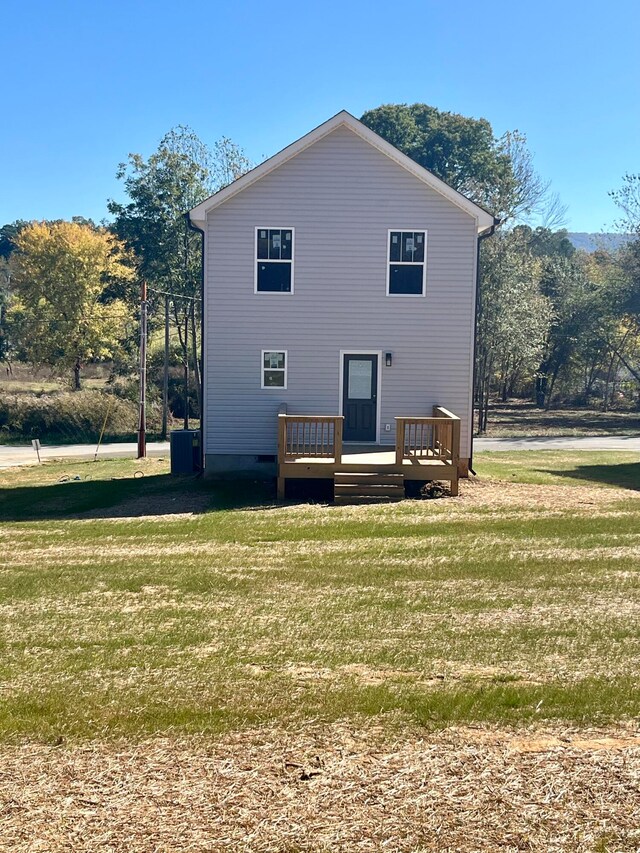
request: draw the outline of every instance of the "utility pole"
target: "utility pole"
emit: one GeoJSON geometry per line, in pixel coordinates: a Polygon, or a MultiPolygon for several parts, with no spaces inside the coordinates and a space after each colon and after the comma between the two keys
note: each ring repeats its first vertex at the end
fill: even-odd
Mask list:
{"type": "Polygon", "coordinates": [[[141,285],[140,331],[140,390],[139,413],[138,440],[138,447],[137,458],[146,458],[146,452],[146,361],[147,333],[147,286],[144,280],[141,285]]]}
{"type": "Polygon", "coordinates": [[[184,362],[184,403],[185,407],[184,412],[184,419],[183,428],[188,431],[189,427],[189,361],[188,338],[189,316],[188,311],[185,311],[184,344],[185,361],[184,362]]]}
{"type": "Polygon", "coordinates": [[[168,389],[169,367],[169,296],[165,294],[165,316],[164,363],[163,386],[163,399],[162,422],[162,439],[166,441],[167,437],[168,407],[168,389]]]}

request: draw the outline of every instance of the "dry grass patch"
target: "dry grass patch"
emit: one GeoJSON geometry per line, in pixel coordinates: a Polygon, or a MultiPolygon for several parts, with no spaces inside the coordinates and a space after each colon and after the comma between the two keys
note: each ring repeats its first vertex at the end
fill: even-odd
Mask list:
{"type": "Polygon", "coordinates": [[[460,499],[403,502],[390,506],[274,506],[253,492],[230,504],[230,495],[203,483],[171,480],[160,464],[135,480],[135,462],[97,463],[92,481],[57,483],[68,467],[43,466],[44,487],[31,469],[1,496],[0,616],[0,851],[233,851],[275,853],[353,851],[626,851],[640,848],[640,694],[635,676],[640,668],[640,491],[612,486],[605,459],[589,458],[601,482],[573,479],[567,455],[548,455],[540,474],[540,460],[511,467],[489,460],[486,477],[463,484],[460,499]]]}
{"type": "Polygon", "coordinates": [[[400,738],[375,726],[308,724],[296,732],[269,727],[229,735],[215,741],[200,738],[156,739],[147,742],[48,747],[30,744],[2,749],[0,767],[0,849],[17,853],[102,850],[147,853],[162,851],[244,851],[254,853],[281,853],[285,851],[457,851],[632,851],[640,845],[640,739],[634,730],[583,730],[536,728],[518,732],[492,728],[452,728],[436,734],[404,732],[400,738]]]}
{"type": "MultiPolygon", "coordinates": [[[[45,467],[45,486],[36,486],[37,471],[24,473],[16,490],[6,489],[4,505],[14,520],[2,528],[3,550],[0,578],[0,737],[6,740],[136,736],[171,733],[218,733],[271,721],[293,730],[309,719],[374,717],[396,711],[436,729],[463,722],[583,721],[590,724],[618,723],[640,713],[640,694],[632,678],[640,660],[640,492],[561,479],[554,485],[481,479],[464,483],[460,499],[349,507],[259,504],[227,507],[230,494],[208,484],[171,479],[151,462],[144,478],[134,478],[138,463],[118,461],[93,467],[95,481],[56,483],[65,468],[45,467]],[[153,501],[163,489],[178,506],[166,516],[116,518],[133,500],[153,501]],[[34,517],[33,504],[47,505],[42,493],[56,500],[67,495],[78,511],[52,522],[34,517]],[[205,495],[212,511],[184,515],[181,493],[205,495]],[[27,521],[21,521],[11,498],[21,494],[27,521]]],[[[562,471],[569,464],[564,454],[547,457],[562,471]]]]}
{"type": "Polygon", "coordinates": [[[475,507],[485,510],[507,507],[518,507],[524,511],[542,508],[549,511],[571,512],[578,511],[590,512],[595,508],[607,507],[620,501],[623,493],[625,501],[640,506],[640,491],[635,491],[603,488],[599,485],[578,484],[568,485],[552,485],[546,484],[513,482],[498,480],[477,479],[464,481],[461,492],[462,499],[459,503],[466,507],[475,507]]]}

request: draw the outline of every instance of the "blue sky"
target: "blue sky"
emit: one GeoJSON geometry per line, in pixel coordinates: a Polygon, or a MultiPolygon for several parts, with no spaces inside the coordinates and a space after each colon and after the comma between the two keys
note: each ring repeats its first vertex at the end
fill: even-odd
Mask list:
{"type": "Polygon", "coordinates": [[[123,197],[114,172],[130,151],[150,155],[165,131],[178,124],[189,124],[207,144],[228,135],[255,161],[272,154],[344,107],[355,115],[383,103],[425,102],[441,109],[489,119],[497,134],[516,128],[526,133],[538,170],[568,206],[568,228],[578,231],[609,230],[618,213],[606,193],[619,186],[625,172],[640,172],[640,52],[637,48],[640,14],[637,0],[562,2],[406,2],[398,4],[325,0],[321,3],[193,2],[122,0],[5,2],[0,5],[2,104],[0,142],[0,224],[17,219],[62,218],[80,215],[103,219],[108,197],[123,197]]]}

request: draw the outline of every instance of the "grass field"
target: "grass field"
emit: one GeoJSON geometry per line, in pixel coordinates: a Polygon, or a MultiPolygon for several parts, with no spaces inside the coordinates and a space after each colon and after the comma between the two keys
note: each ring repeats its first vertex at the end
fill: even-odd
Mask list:
{"type": "Polygon", "coordinates": [[[171,479],[164,460],[53,464],[0,472],[1,566],[0,849],[91,850],[97,836],[112,850],[631,850],[639,846],[640,710],[640,461],[632,453],[487,453],[476,457],[478,480],[463,483],[461,498],[371,506],[274,505],[265,486],[215,488],[198,480],[171,479]],[[172,805],[190,816],[186,824],[174,816],[172,805]],[[35,829],[44,844],[29,847],[35,829]]]}
{"type": "MultiPolygon", "coordinates": [[[[11,365],[11,371],[3,362],[0,366],[0,391],[15,394],[33,394],[50,393],[65,390],[70,390],[72,379],[71,371],[67,377],[57,377],[45,368],[37,369],[25,364],[18,363],[11,365]]],[[[110,365],[106,364],[90,364],[85,367],[82,377],[83,388],[92,389],[101,389],[105,387],[109,375],[110,365]]]]}
{"type": "Polygon", "coordinates": [[[639,434],[640,430],[640,411],[612,411],[604,412],[596,409],[578,408],[552,408],[548,410],[538,408],[530,401],[513,400],[506,403],[494,402],[490,407],[486,437],[515,437],[588,436],[639,434]]]}

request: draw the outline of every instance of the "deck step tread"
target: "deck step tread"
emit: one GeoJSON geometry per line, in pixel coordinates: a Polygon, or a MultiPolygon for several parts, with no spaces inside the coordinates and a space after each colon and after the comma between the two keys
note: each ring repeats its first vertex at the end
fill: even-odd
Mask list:
{"type": "Polygon", "coordinates": [[[355,485],[336,486],[334,490],[334,496],[348,496],[361,495],[387,497],[404,497],[404,486],[398,487],[381,486],[379,487],[355,484],[355,485]]]}
{"type": "Polygon", "coordinates": [[[347,478],[338,481],[334,481],[336,487],[349,486],[375,487],[392,489],[404,487],[404,480],[393,482],[373,480],[364,481],[359,479],[351,478],[347,478]]]}
{"type": "Polygon", "coordinates": [[[404,484],[404,477],[400,474],[368,474],[340,472],[337,471],[334,475],[335,483],[388,483],[389,485],[404,484]]]}
{"type": "Polygon", "coordinates": [[[351,470],[343,470],[334,472],[334,502],[344,504],[387,502],[403,500],[405,496],[404,477],[402,473],[396,472],[390,472],[351,470]]]}
{"type": "Polygon", "coordinates": [[[387,503],[397,502],[404,499],[404,495],[400,496],[376,495],[377,496],[357,495],[352,495],[346,496],[336,495],[334,498],[334,503],[347,505],[364,504],[387,503]]]}

